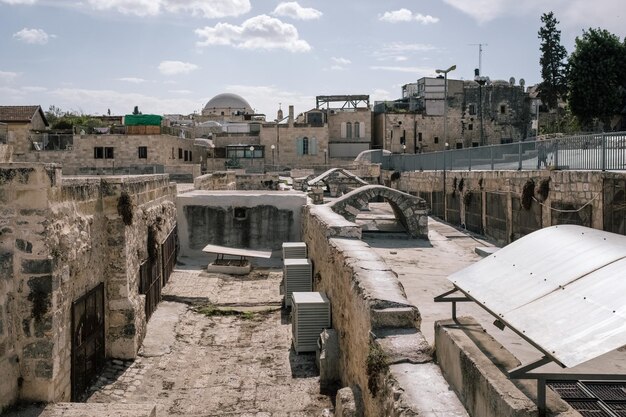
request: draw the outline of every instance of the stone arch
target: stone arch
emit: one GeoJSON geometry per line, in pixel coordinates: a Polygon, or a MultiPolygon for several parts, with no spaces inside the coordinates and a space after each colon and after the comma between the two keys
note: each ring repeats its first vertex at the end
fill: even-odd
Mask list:
{"type": "Polygon", "coordinates": [[[333,211],[343,216],[350,221],[355,221],[357,214],[367,207],[369,201],[376,197],[382,197],[389,203],[393,210],[395,217],[404,227],[411,237],[418,238],[427,238],[428,234],[428,208],[424,199],[387,187],[378,185],[368,185],[359,188],[346,194],[334,201],[327,204],[333,211]]]}
{"type": "Polygon", "coordinates": [[[342,194],[347,190],[351,190],[369,184],[364,180],[349,171],[342,168],[332,168],[307,182],[308,185],[313,187],[323,185],[327,187],[331,197],[336,197],[342,194]]]}

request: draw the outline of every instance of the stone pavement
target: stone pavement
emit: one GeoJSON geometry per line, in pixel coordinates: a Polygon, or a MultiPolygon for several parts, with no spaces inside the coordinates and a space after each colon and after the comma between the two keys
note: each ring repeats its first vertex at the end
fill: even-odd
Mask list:
{"type": "Polygon", "coordinates": [[[113,361],[92,389],[92,393],[88,401],[94,403],[151,403],[157,405],[157,416],[188,416],[192,417],[229,416],[281,417],[332,416],[332,405],[329,396],[319,395],[319,381],[313,355],[296,355],[291,349],[291,331],[289,319],[280,309],[281,298],[278,292],[281,271],[255,270],[248,276],[238,277],[206,273],[197,265],[178,265],[163,293],[165,300],[159,306],[149,322],[146,338],[138,359],[134,361],[113,361]],[[200,314],[197,307],[208,304],[219,309],[200,314]]]}

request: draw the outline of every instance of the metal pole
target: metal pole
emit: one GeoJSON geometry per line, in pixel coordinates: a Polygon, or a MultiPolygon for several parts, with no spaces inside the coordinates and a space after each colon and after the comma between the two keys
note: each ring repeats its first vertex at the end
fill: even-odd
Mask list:
{"type": "Polygon", "coordinates": [[[606,156],[607,150],[606,143],[607,139],[605,134],[603,133],[601,137],[601,170],[604,171],[606,170],[606,156]]]}
{"type": "Polygon", "coordinates": [[[518,142],[518,170],[522,170],[522,141],[518,142]]]}
{"type": "Polygon", "coordinates": [[[546,417],[546,379],[537,379],[537,404],[539,417],[546,417]]]}
{"type": "Polygon", "coordinates": [[[492,172],[494,169],[494,161],[493,150],[493,146],[490,146],[490,151],[491,167],[492,172]]]}
{"type": "Polygon", "coordinates": [[[444,152],[445,150],[446,144],[448,143],[447,132],[447,75],[448,71],[444,72],[444,152]]]}

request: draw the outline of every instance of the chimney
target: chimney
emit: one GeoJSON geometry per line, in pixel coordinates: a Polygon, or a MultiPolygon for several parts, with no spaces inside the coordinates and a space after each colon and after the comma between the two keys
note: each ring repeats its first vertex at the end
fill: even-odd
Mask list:
{"type": "Polygon", "coordinates": [[[294,107],[293,105],[289,105],[289,126],[293,127],[294,121],[294,107]]]}

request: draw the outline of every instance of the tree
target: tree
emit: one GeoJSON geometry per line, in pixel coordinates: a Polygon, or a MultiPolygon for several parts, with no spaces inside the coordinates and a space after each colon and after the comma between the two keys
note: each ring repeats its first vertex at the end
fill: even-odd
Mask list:
{"type": "Polygon", "coordinates": [[[611,117],[619,113],[623,92],[624,73],[626,66],[626,47],[617,36],[603,29],[591,29],[583,32],[582,37],[576,37],[575,48],[569,60],[569,72],[568,76],[569,90],[569,104],[573,113],[580,121],[583,126],[588,128],[598,120],[603,123],[603,129],[610,129],[611,117]]]}
{"type": "Polygon", "coordinates": [[[557,109],[559,99],[565,97],[567,93],[567,69],[565,61],[567,57],[567,51],[561,44],[561,32],[557,28],[558,22],[552,12],[542,14],[541,20],[544,25],[539,29],[538,36],[541,40],[541,55],[540,60],[542,80],[539,86],[539,97],[546,106],[550,109],[557,109]]]}

